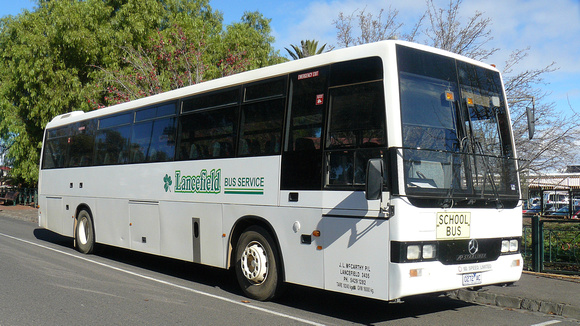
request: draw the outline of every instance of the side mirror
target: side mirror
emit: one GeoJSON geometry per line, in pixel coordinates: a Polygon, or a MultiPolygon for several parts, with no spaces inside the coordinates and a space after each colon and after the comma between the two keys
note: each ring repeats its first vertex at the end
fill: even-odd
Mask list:
{"type": "Polygon", "coordinates": [[[383,189],[384,181],[384,164],[383,159],[379,158],[375,158],[369,160],[367,164],[366,176],[365,191],[365,196],[367,200],[376,200],[381,199],[383,189]]]}

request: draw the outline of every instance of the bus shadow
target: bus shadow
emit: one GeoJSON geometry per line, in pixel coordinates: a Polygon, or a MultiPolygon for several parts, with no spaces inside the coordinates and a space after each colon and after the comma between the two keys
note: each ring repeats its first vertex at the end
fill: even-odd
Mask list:
{"type": "Polygon", "coordinates": [[[65,247],[73,248],[73,238],[63,236],[49,230],[41,228],[36,228],[33,232],[34,236],[39,240],[45,241],[65,247]]]}
{"type": "MultiPolygon", "coordinates": [[[[166,275],[201,284],[213,287],[218,287],[228,292],[239,295],[243,295],[242,291],[238,288],[234,274],[227,270],[166,257],[159,256],[101,244],[97,244],[94,251],[93,255],[112,261],[166,275]]],[[[37,239],[51,243],[74,250],[74,242],[72,238],[63,236],[45,229],[38,228],[34,230],[34,235],[37,239]]]]}
{"type": "MultiPolygon", "coordinates": [[[[295,285],[287,284],[283,295],[266,305],[280,305],[354,323],[371,324],[387,321],[403,320],[409,318],[415,320],[423,315],[453,311],[473,305],[462,301],[451,299],[444,295],[431,294],[415,296],[403,299],[403,302],[393,303],[295,285]]],[[[222,269],[179,260],[142,253],[120,248],[103,245],[97,245],[94,255],[105,259],[207,286],[220,289],[231,294],[243,296],[232,271],[222,269]]],[[[55,244],[73,250],[73,239],[60,235],[48,230],[39,228],[34,230],[34,235],[37,239],[55,244]]]]}
{"type": "Polygon", "coordinates": [[[286,295],[276,300],[279,304],[314,313],[354,323],[368,325],[390,321],[402,321],[406,319],[411,319],[418,324],[422,315],[434,314],[455,311],[461,308],[472,306],[474,304],[452,299],[443,294],[431,294],[421,295],[405,298],[397,302],[389,302],[305,287],[292,285],[288,288],[286,295]]]}

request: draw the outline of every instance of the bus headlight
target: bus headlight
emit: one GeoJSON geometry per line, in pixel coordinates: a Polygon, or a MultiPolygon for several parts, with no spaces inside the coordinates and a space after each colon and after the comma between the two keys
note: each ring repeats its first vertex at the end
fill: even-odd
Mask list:
{"type": "Polygon", "coordinates": [[[414,243],[397,242],[393,241],[391,251],[391,261],[396,262],[409,262],[432,261],[437,259],[437,242],[412,242],[414,243]]]}
{"type": "Polygon", "coordinates": [[[407,248],[407,256],[406,254],[407,260],[415,260],[419,259],[421,254],[421,250],[419,245],[409,245],[407,248]]]}
{"type": "Polygon", "coordinates": [[[423,244],[422,257],[424,259],[432,259],[436,257],[436,245],[434,244],[425,244],[424,246],[423,244]]]}
{"type": "Polygon", "coordinates": [[[509,251],[512,252],[517,252],[519,248],[518,247],[518,240],[516,239],[511,239],[509,245],[509,251]]]}
{"type": "Polygon", "coordinates": [[[519,239],[515,238],[517,239],[503,239],[501,243],[501,254],[518,253],[519,251],[519,239]]]}
{"type": "Polygon", "coordinates": [[[507,253],[509,251],[509,247],[510,241],[508,240],[502,240],[501,247],[501,252],[503,253],[507,253]]]}

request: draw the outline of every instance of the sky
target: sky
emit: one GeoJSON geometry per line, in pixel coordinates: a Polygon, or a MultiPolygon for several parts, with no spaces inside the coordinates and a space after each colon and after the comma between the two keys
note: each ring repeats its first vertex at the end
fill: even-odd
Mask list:
{"type": "MultiPolygon", "coordinates": [[[[501,71],[513,50],[529,48],[528,55],[518,67],[520,71],[542,68],[554,62],[558,70],[545,76],[545,85],[539,85],[551,94],[543,102],[556,104],[556,109],[569,117],[574,111],[580,113],[580,0],[493,0],[489,1],[473,0],[463,0],[458,16],[466,19],[478,11],[492,20],[491,30],[493,39],[488,46],[501,49],[486,61],[495,64],[501,71]]],[[[336,46],[336,29],[332,22],[337,19],[339,12],[349,15],[357,10],[363,10],[376,16],[381,9],[396,9],[400,12],[397,17],[398,21],[404,24],[402,31],[413,26],[426,9],[426,0],[400,0],[396,1],[374,0],[210,0],[211,7],[215,10],[219,10],[223,15],[225,25],[240,21],[245,11],[259,11],[267,18],[271,19],[272,33],[276,40],[274,46],[283,55],[288,57],[286,50],[292,44],[300,44],[301,40],[313,39],[319,41],[319,45],[326,44],[336,46]]],[[[36,2],[29,0],[0,0],[0,16],[19,14],[24,9],[33,10],[36,2]]],[[[448,5],[448,0],[433,0],[436,5],[443,8],[448,5]]]]}

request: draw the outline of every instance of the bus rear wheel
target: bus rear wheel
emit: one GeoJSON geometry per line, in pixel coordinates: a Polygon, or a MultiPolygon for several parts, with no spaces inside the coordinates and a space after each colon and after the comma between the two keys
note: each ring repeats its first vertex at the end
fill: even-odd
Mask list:
{"type": "Polygon", "coordinates": [[[244,231],[241,235],[237,243],[235,261],[235,269],[237,280],[246,296],[256,300],[265,301],[273,299],[279,293],[281,286],[280,267],[280,262],[278,252],[273,240],[269,233],[261,227],[253,226],[244,231]]]}
{"type": "Polygon", "coordinates": [[[83,253],[88,254],[92,253],[94,249],[95,245],[95,239],[93,222],[91,216],[89,212],[85,210],[81,210],[78,215],[76,224],[75,237],[76,246],[77,250],[83,253]]]}

